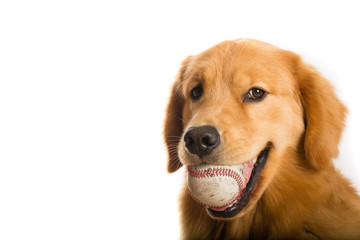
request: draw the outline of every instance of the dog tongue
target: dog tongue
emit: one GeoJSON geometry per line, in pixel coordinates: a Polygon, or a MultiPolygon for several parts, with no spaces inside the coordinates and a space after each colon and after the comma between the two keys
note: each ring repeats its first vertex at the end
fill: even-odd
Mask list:
{"type": "Polygon", "coordinates": [[[244,165],[245,173],[245,184],[244,188],[245,188],[251,176],[251,175],[254,165],[253,161],[249,161],[243,164],[244,165]]]}
{"type": "MultiPolygon", "coordinates": [[[[245,174],[241,175],[241,178],[244,184],[243,185],[239,192],[239,195],[237,199],[239,199],[240,196],[243,190],[246,186],[251,176],[251,175],[254,165],[253,161],[249,161],[247,162],[242,164],[241,168],[243,168],[245,174]]],[[[223,211],[227,209],[228,207],[232,206],[234,202],[233,202],[229,204],[224,206],[218,207],[209,206],[209,208],[210,208],[215,211],[223,211]]]]}

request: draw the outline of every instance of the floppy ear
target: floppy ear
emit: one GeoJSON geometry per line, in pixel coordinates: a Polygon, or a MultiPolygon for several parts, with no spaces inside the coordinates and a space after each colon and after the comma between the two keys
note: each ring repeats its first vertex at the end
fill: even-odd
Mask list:
{"type": "Polygon", "coordinates": [[[304,148],[306,157],[313,168],[320,169],[331,166],[332,159],[337,157],[338,153],[338,144],[340,140],[342,131],[344,127],[344,121],[346,116],[347,110],[337,97],[330,82],[328,81],[317,72],[315,68],[302,62],[303,61],[298,57],[297,75],[300,88],[300,99],[304,109],[306,132],[305,131],[304,148]]]}
{"type": "Polygon", "coordinates": [[[168,172],[172,173],[179,169],[182,165],[179,159],[178,154],[178,146],[183,130],[182,118],[183,114],[184,102],[184,97],[182,91],[182,86],[183,76],[190,58],[190,56],[183,61],[182,66],[179,71],[175,82],[172,88],[171,95],[167,106],[165,119],[164,130],[164,136],[168,154],[168,172]]]}

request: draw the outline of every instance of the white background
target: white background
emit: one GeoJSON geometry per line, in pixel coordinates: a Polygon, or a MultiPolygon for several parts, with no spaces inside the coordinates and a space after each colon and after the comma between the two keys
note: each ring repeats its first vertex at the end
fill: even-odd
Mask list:
{"type": "Polygon", "coordinates": [[[334,84],[338,95],[350,110],[337,164],[345,175],[352,179],[356,187],[360,190],[360,159],[356,153],[359,146],[360,98],[359,89],[360,23],[359,4],[355,1],[172,1],[0,1],[0,239],[179,239],[177,196],[183,182],[183,169],[172,175],[166,173],[166,153],[162,138],[162,124],[170,87],[182,59],[188,55],[198,53],[224,40],[245,37],[259,39],[300,54],[334,84]]]}

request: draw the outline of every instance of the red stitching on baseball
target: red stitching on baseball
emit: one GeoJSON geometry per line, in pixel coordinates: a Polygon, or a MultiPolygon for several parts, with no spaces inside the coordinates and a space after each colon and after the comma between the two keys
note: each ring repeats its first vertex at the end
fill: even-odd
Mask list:
{"type": "Polygon", "coordinates": [[[243,183],[241,177],[238,173],[231,169],[226,168],[209,168],[205,170],[201,170],[199,171],[195,169],[194,169],[191,165],[187,167],[188,173],[191,177],[198,178],[202,178],[219,176],[223,176],[232,177],[237,183],[239,189],[239,193],[237,197],[234,200],[227,204],[220,206],[210,206],[205,204],[201,202],[192,194],[190,190],[188,190],[189,193],[195,201],[202,205],[203,205],[216,208],[221,208],[227,206],[229,206],[234,203],[239,199],[243,189],[243,183]]]}

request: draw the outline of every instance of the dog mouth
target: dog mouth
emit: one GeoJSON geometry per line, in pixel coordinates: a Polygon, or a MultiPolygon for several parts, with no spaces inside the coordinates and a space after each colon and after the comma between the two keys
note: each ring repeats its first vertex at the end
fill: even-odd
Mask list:
{"type": "Polygon", "coordinates": [[[230,218],[234,217],[249,203],[251,194],[255,187],[261,173],[261,172],[265,165],[269,154],[270,146],[268,146],[263,150],[262,150],[258,156],[254,165],[249,179],[245,187],[242,191],[240,195],[234,203],[224,209],[224,208],[207,207],[207,210],[210,215],[216,218],[230,218]]]}

